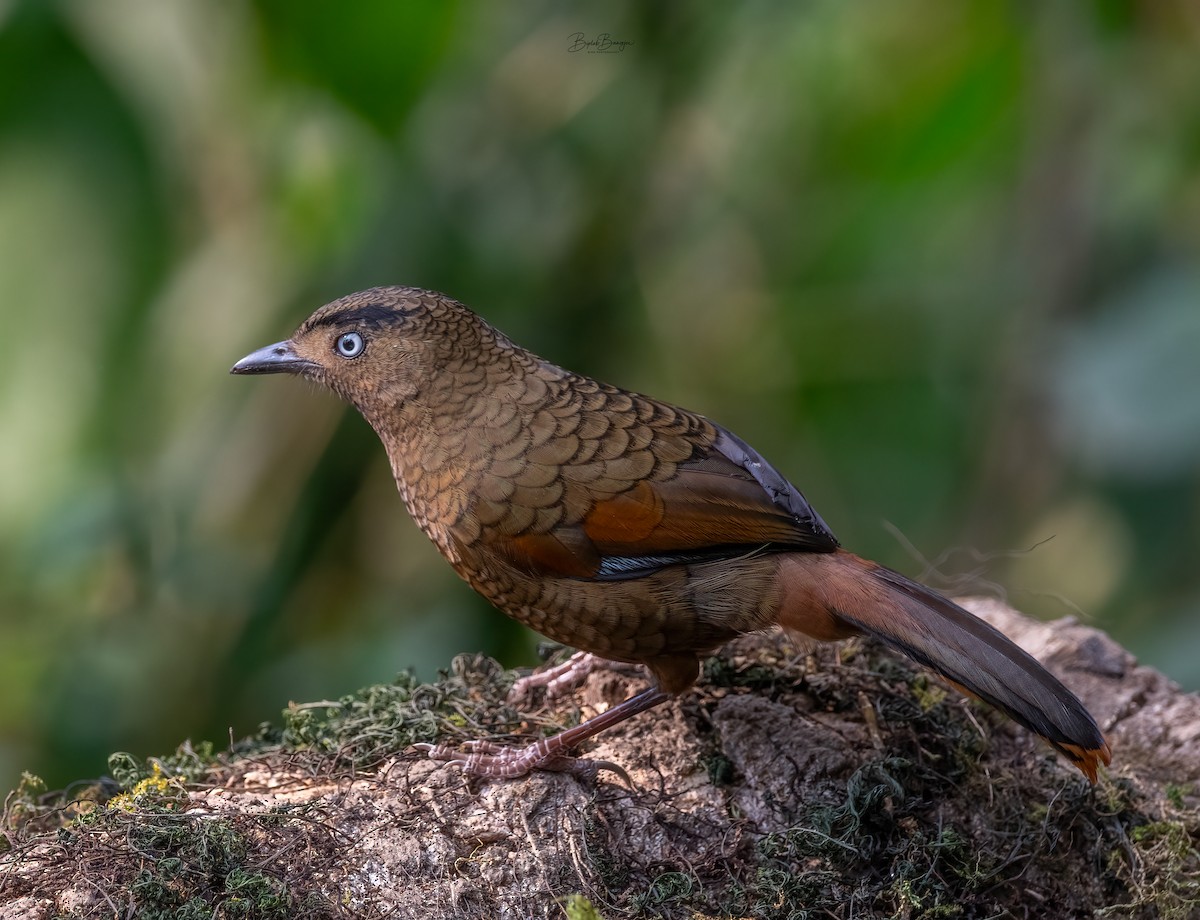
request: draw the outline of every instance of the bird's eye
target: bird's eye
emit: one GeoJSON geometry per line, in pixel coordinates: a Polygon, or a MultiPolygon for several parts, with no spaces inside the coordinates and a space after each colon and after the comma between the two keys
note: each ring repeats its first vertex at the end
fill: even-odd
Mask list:
{"type": "Polygon", "coordinates": [[[335,346],[335,351],[341,356],[345,358],[352,358],[356,357],[362,353],[365,347],[365,343],[363,337],[358,332],[350,332],[341,335],[336,339],[335,346]]]}

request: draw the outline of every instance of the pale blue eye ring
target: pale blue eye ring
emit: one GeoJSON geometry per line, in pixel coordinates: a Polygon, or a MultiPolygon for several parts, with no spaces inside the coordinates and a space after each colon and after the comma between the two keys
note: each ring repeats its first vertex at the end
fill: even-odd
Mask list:
{"type": "Polygon", "coordinates": [[[334,349],[338,355],[348,359],[357,357],[362,353],[365,347],[365,342],[361,334],[354,332],[349,332],[341,335],[335,340],[334,349]]]}

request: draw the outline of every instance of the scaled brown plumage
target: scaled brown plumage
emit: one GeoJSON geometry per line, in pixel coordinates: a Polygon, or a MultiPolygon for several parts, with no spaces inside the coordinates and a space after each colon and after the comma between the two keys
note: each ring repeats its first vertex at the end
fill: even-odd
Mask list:
{"type": "Polygon", "coordinates": [[[581,740],[692,685],[700,657],[735,635],[776,625],[822,640],[868,633],[882,638],[1043,736],[1094,780],[1098,762],[1109,763],[1109,748],[1083,705],[1039,664],[996,631],[945,598],[895,573],[845,552],[804,497],[745,442],[700,415],[563,370],[520,348],[461,304],[434,292],[389,286],[353,294],[318,309],[291,339],[253,353],[234,366],[233,373],[293,372],[325,384],[355,406],[380,435],[411,515],[463,578],[501,610],[550,638],[601,657],[646,665],[656,686],[589,722],[519,751],[482,744],[468,757],[437,747],[432,754],[483,775],[513,776],[535,768],[578,768],[568,751],[581,740]]]}

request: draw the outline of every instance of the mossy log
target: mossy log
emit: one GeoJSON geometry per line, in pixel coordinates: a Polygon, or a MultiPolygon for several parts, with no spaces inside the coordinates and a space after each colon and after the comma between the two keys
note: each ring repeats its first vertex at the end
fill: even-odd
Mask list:
{"type": "Polygon", "coordinates": [[[142,761],[115,756],[112,779],[63,794],[39,794],[32,779],[7,799],[0,851],[0,920],[82,917],[198,918],[693,917],[1200,917],[1200,697],[1183,693],[1098,631],[1070,620],[1038,624],[993,600],[964,602],[1047,664],[1088,704],[1111,741],[1115,761],[1094,787],[1037,739],[870,641],[799,651],[778,634],[743,638],[709,661],[695,691],[604,734],[586,754],[622,767],[633,786],[606,771],[591,781],[545,772],[506,782],[477,782],[406,749],[416,740],[525,739],[612,705],[643,684],[636,672],[595,672],[577,693],[533,711],[517,711],[504,698],[513,677],[486,659],[463,656],[444,680],[424,686],[405,678],[336,701],[290,707],[283,724],[216,756],[186,745],[170,757],[142,761]]]}

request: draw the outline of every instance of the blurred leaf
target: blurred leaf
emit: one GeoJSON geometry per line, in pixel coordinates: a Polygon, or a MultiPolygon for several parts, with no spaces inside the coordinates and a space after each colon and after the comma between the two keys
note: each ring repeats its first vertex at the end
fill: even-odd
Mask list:
{"type": "Polygon", "coordinates": [[[294,74],[310,85],[333,93],[339,100],[390,135],[400,127],[453,36],[458,10],[457,2],[410,3],[379,0],[349,4],[298,3],[287,0],[255,0],[261,19],[261,40],[268,53],[286,72],[294,74]]]}
{"type": "Polygon", "coordinates": [[[337,697],[406,665],[431,675],[455,651],[484,651],[531,664],[530,634],[471,594],[405,514],[377,439],[349,409],[293,380],[234,380],[225,372],[242,353],[283,337],[320,302],[369,285],[400,282],[446,290],[552,361],[698,409],[739,432],[800,486],[850,548],[918,573],[925,566],[883,527],[886,520],[923,555],[1016,591],[1069,595],[1039,607],[1054,614],[1075,604],[1183,682],[1200,686],[1200,665],[1165,656],[1200,591],[1200,411],[1197,348],[1200,284],[1200,33],[1191,3],[1050,5],[841,2],[771,5],[405,3],[324,4],[17,0],[0,13],[0,622],[0,787],[30,767],[55,783],[100,771],[109,750],[171,750],[183,737],[250,729],[294,694],[337,697]],[[569,54],[565,39],[580,30],[634,43],[619,54],[569,54]],[[1017,566],[997,562],[1050,535],[1059,539],[1017,566]]]}
{"type": "Polygon", "coordinates": [[[1191,273],[1166,270],[1147,278],[1103,307],[1093,324],[1077,328],[1067,336],[1055,376],[1059,418],[1065,444],[1091,472],[1139,478],[1162,478],[1200,469],[1200,276],[1191,273]]]}

